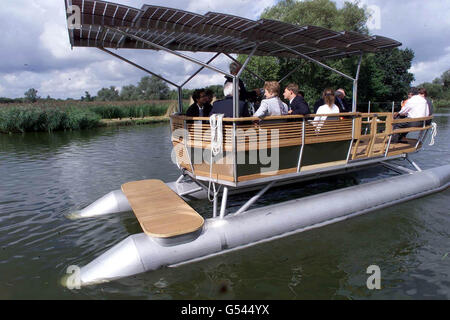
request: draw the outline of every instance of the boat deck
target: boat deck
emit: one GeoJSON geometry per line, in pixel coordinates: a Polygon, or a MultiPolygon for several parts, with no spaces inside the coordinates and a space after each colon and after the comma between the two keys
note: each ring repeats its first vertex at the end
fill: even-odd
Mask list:
{"type": "Polygon", "coordinates": [[[203,218],[161,180],[144,180],[129,182],[122,185],[122,190],[126,196],[144,232],[152,237],[165,238],[177,236],[194,232],[202,228],[204,222],[203,218]]]}
{"type": "MultiPolygon", "coordinates": [[[[383,139],[377,139],[373,144],[371,148],[370,141],[366,141],[358,145],[355,154],[354,159],[358,159],[367,157],[370,147],[371,149],[372,155],[384,155],[385,150],[387,142],[383,139]]],[[[407,143],[391,143],[389,147],[389,155],[394,156],[392,155],[397,155],[416,151],[417,139],[413,139],[407,138],[407,143]]],[[[421,147],[421,143],[419,141],[419,148],[421,147]]],[[[353,148],[355,148],[356,143],[355,143],[353,148]]]]}
{"type": "Polygon", "coordinates": [[[293,174],[304,175],[317,171],[332,171],[339,168],[357,163],[361,165],[375,161],[384,161],[403,156],[421,149],[424,137],[431,128],[430,122],[433,117],[396,119],[392,113],[355,113],[328,114],[325,120],[313,120],[319,115],[309,115],[269,116],[262,121],[258,118],[247,117],[239,118],[223,118],[222,135],[222,154],[211,163],[208,158],[211,150],[211,128],[208,117],[189,117],[177,114],[171,115],[172,140],[179,168],[196,180],[210,181],[234,187],[252,184],[266,183],[269,176],[273,180],[281,180],[293,174]],[[417,139],[407,139],[407,143],[392,143],[392,138],[398,134],[404,134],[417,133],[417,139]],[[401,124],[414,121],[423,123],[418,127],[401,128],[401,124]]]}

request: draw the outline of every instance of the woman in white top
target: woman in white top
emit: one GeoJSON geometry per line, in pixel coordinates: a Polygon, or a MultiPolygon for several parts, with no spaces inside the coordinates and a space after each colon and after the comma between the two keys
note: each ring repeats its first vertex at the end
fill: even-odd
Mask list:
{"type": "Polygon", "coordinates": [[[262,119],[267,116],[273,116],[286,115],[288,112],[288,108],[286,104],[280,100],[279,95],[280,90],[280,86],[278,82],[274,81],[265,82],[264,89],[265,90],[264,94],[266,98],[262,100],[260,106],[256,112],[255,111],[254,117],[258,117],[262,119]]]}
{"type": "MultiPolygon", "coordinates": [[[[317,110],[316,114],[322,115],[323,114],[335,114],[339,113],[339,108],[334,104],[335,100],[334,92],[332,89],[328,88],[326,89],[325,89],[322,96],[325,103],[324,105],[320,106],[317,110]]],[[[320,128],[323,124],[324,122],[327,118],[327,116],[316,116],[314,119],[313,124],[316,128],[316,130],[320,130],[320,128]]]]}

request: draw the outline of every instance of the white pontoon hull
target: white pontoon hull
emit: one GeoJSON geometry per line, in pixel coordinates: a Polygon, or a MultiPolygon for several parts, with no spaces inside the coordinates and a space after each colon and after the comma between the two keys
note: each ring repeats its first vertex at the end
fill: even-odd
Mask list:
{"type": "Polygon", "coordinates": [[[132,235],[113,247],[81,269],[81,285],[97,283],[125,277],[160,268],[164,266],[175,266],[196,261],[290,235],[350,218],[359,215],[444,190],[450,185],[450,165],[444,166],[394,177],[308,197],[250,210],[238,215],[231,214],[222,219],[218,218],[207,219],[200,234],[195,235],[195,239],[180,238],[178,243],[162,242],[143,233],[132,235]]]}

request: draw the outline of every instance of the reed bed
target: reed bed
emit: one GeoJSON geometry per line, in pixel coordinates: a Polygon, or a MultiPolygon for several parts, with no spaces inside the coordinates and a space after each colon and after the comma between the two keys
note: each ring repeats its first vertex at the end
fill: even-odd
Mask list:
{"type": "Polygon", "coordinates": [[[14,104],[0,105],[0,132],[7,133],[11,132],[15,133],[35,131],[46,131],[87,129],[102,126],[101,119],[128,119],[149,117],[156,116],[164,116],[175,101],[168,100],[166,101],[134,101],[112,102],[91,102],[69,101],[60,101],[40,102],[32,104],[14,104]]]}

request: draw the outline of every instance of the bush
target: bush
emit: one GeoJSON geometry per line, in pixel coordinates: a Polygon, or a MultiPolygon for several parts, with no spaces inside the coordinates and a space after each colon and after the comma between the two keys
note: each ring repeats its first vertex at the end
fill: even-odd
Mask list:
{"type": "Polygon", "coordinates": [[[15,107],[11,108],[5,108],[0,110],[0,131],[5,132],[13,132],[48,131],[48,132],[65,129],[77,129],[90,128],[98,126],[100,120],[100,116],[91,111],[74,108],[65,111],[52,108],[45,109],[40,107],[15,107]]]}
{"type": "Polygon", "coordinates": [[[169,107],[175,101],[147,101],[105,102],[53,101],[44,103],[3,105],[0,109],[0,132],[17,132],[40,131],[71,130],[99,127],[101,119],[132,118],[141,118],[149,116],[161,116],[165,115],[169,107]]]}
{"type": "Polygon", "coordinates": [[[450,100],[435,100],[433,103],[433,105],[435,110],[443,108],[450,108],[450,100]]]}

